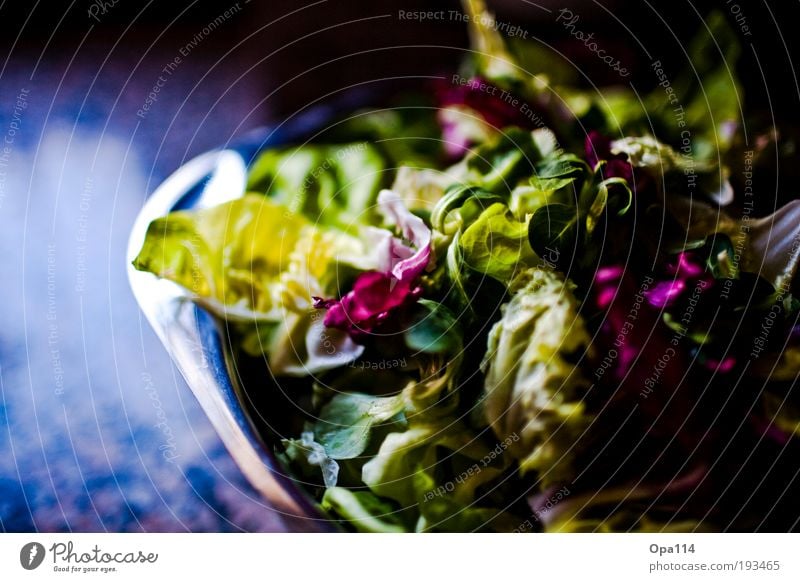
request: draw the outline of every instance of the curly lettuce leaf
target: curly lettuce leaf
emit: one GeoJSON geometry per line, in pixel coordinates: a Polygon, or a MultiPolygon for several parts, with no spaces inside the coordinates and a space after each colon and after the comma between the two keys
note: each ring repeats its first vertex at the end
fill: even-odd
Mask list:
{"type": "Polygon", "coordinates": [[[483,211],[491,205],[498,202],[503,203],[505,199],[501,196],[484,190],[474,185],[458,185],[449,188],[435,206],[431,214],[431,223],[436,232],[446,235],[442,239],[449,242],[454,234],[462,231],[478,218],[483,211]]]}
{"type": "MultiPolygon", "coordinates": [[[[533,211],[528,223],[528,236],[531,247],[538,256],[551,256],[558,267],[564,269],[574,260],[581,266],[592,264],[602,244],[597,244],[596,238],[604,236],[603,232],[595,235],[596,229],[606,217],[622,217],[630,210],[633,200],[633,194],[626,179],[617,176],[604,178],[605,161],[599,161],[591,173],[587,164],[572,156],[561,155],[547,165],[552,173],[569,172],[564,178],[564,188],[538,197],[548,202],[535,208],[528,202],[526,208],[533,211]]],[[[558,180],[554,185],[563,184],[558,180]]]]}
{"type": "Polygon", "coordinates": [[[219,314],[260,319],[278,317],[278,303],[271,287],[289,263],[289,257],[308,222],[300,216],[286,214],[285,209],[263,196],[247,195],[228,203],[208,209],[175,212],[154,221],[149,225],[143,247],[133,263],[138,270],[151,272],[159,277],[171,280],[188,290],[193,297],[202,299],[219,314]]]}
{"type": "Polygon", "coordinates": [[[512,519],[503,515],[503,507],[485,501],[479,493],[480,487],[501,476],[511,459],[501,453],[492,454],[492,449],[471,435],[465,426],[447,419],[437,420],[418,418],[406,431],[389,434],[384,440],[377,455],[364,465],[362,472],[363,482],[377,495],[396,501],[402,507],[417,510],[416,531],[469,531],[483,529],[504,529],[512,519]]]}
{"type": "MultiPolygon", "coordinates": [[[[569,202],[575,199],[575,191],[579,191],[590,173],[589,167],[585,161],[573,154],[568,154],[556,148],[549,151],[535,165],[535,172],[529,179],[527,184],[520,185],[511,192],[510,207],[516,215],[523,216],[534,212],[546,204],[552,202],[569,202]]],[[[541,135],[542,130],[537,130],[540,134],[534,137],[540,141],[546,138],[546,134],[541,135]]]]}
{"type": "Polygon", "coordinates": [[[286,208],[261,195],[250,194],[214,208],[175,212],[156,220],[149,226],[143,246],[133,264],[138,269],[172,281],[185,288],[193,300],[234,325],[243,335],[241,346],[250,355],[268,354],[271,369],[275,374],[301,376],[341,366],[358,357],[364,350],[341,331],[324,329],[320,314],[312,307],[312,296],[324,293],[335,293],[340,280],[357,271],[376,267],[378,258],[374,252],[366,252],[364,242],[338,231],[317,229],[301,216],[287,212],[286,208]]]}
{"type": "Polygon", "coordinates": [[[326,490],[321,503],[322,508],[335,518],[343,521],[357,531],[368,533],[403,533],[408,531],[408,526],[403,522],[402,517],[391,503],[381,499],[369,491],[355,491],[341,487],[334,487],[326,490]]]}
{"type": "Polygon", "coordinates": [[[490,192],[506,195],[518,185],[536,172],[535,164],[543,159],[543,154],[540,148],[542,141],[536,130],[532,131],[516,127],[507,127],[501,132],[470,152],[463,161],[466,171],[462,178],[462,182],[472,184],[490,192]]]}
{"type": "Polygon", "coordinates": [[[528,242],[528,221],[518,221],[505,204],[495,203],[485,210],[461,235],[458,242],[464,263],[474,270],[494,278],[503,283],[507,282],[518,272],[537,263],[539,259],[528,242]]]}
{"type": "Polygon", "coordinates": [[[352,143],[343,145],[308,145],[287,149],[268,150],[257,158],[248,176],[248,190],[267,194],[274,202],[288,208],[290,214],[301,214],[317,225],[332,226],[348,230],[359,224],[368,224],[375,219],[373,207],[385,179],[385,163],[379,151],[372,145],[365,143],[352,143]]]}
{"type": "Polygon", "coordinates": [[[705,465],[698,465],[668,482],[660,483],[638,481],[618,486],[607,487],[593,491],[570,491],[566,486],[557,491],[552,487],[528,499],[529,504],[545,532],[565,533],[576,532],[623,532],[656,533],[710,531],[709,515],[701,516],[686,507],[685,496],[693,494],[708,475],[705,465]]]}
{"type": "Polygon", "coordinates": [[[548,270],[533,268],[520,273],[511,286],[512,298],[502,309],[503,316],[492,328],[483,367],[485,371],[485,395],[483,404],[487,420],[499,439],[519,435],[519,441],[511,450],[520,463],[521,472],[537,471],[544,486],[566,480],[573,474],[571,465],[579,441],[593,418],[586,411],[583,398],[590,384],[572,361],[588,349],[590,338],[570,285],[558,275],[548,270]]]}
{"type": "Polygon", "coordinates": [[[421,167],[401,166],[397,171],[394,181],[390,189],[400,197],[406,208],[414,210],[431,211],[449,187],[458,181],[458,176],[454,173],[421,167]]]}
{"type": "Polygon", "coordinates": [[[705,169],[705,165],[694,161],[691,157],[679,154],[674,149],[651,136],[643,136],[639,137],[627,137],[612,141],[610,145],[611,154],[625,154],[629,163],[635,167],[652,169],[666,172],[674,169],[683,170],[688,167],[696,170],[705,169]]]}

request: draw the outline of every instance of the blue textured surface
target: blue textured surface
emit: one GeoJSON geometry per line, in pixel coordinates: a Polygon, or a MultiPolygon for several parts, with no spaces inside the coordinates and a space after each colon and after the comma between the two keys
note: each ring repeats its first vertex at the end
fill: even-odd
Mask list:
{"type": "Polygon", "coordinates": [[[208,64],[187,60],[144,120],[135,114],[165,60],[156,56],[142,64],[131,81],[132,62],[103,67],[95,59],[41,63],[31,75],[36,55],[23,56],[5,69],[0,86],[0,140],[7,136],[14,120],[14,133],[5,165],[1,167],[0,230],[2,297],[0,304],[0,531],[259,531],[279,528],[273,514],[248,486],[140,312],[129,289],[125,269],[125,248],[132,223],[148,194],[172,171],[186,160],[256,125],[259,119],[249,114],[262,95],[260,87],[233,80],[234,71],[219,70],[189,95],[189,90],[207,71],[208,64]],[[26,107],[14,118],[16,96],[27,89],[26,107]]]}

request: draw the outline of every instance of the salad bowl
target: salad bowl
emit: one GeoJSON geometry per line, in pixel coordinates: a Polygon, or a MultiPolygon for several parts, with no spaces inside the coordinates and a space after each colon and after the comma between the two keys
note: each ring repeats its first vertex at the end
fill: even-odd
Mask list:
{"type": "Polygon", "coordinates": [[[213,207],[245,194],[247,168],[257,155],[267,149],[287,143],[300,142],[320,128],[338,111],[367,102],[364,93],[354,92],[331,102],[313,107],[278,126],[255,129],[227,146],[198,156],[184,164],[163,182],[145,202],[133,225],[127,249],[129,283],[140,308],[165,347],[224,444],[248,481],[280,518],[286,530],[320,532],[337,530],[308,496],[286,472],[262,436],[248,407],[249,400],[228,348],[223,326],[207,311],[190,300],[186,291],[176,284],[135,269],[132,263],[141,248],[151,222],[174,211],[213,207]]]}
{"type": "Polygon", "coordinates": [[[794,530],[798,523],[790,510],[800,432],[795,384],[800,366],[800,305],[797,284],[800,201],[784,193],[772,200],[754,196],[754,184],[771,180],[777,133],[742,116],[739,82],[725,61],[708,57],[720,44],[734,61],[739,47],[721,15],[713,13],[691,48],[692,61],[706,68],[689,67],[674,80],[681,118],[659,85],[644,97],[629,87],[587,88],[535,46],[508,45],[481,0],[464,0],[474,50],[458,74],[440,77],[376,109],[349,102],[318,109],[191,161],[164,183],[146,204],[130,238],[130,281],[140,305],[246,477],[293,530],[343,529],[370,532],[518,532],[794,530]]]}

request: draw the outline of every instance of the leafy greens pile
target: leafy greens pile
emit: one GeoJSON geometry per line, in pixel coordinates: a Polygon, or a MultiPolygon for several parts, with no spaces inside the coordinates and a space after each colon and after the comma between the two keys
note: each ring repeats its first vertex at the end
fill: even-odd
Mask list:
{"type": "MultiPolygon", "coordinates": [[[[181,284],[193,299],[223,320],[244,357],[266,357],[269,373],[308,405],[297,409],[296,433],[275,443],[279,455],[332,518],[358,531],[673,531],[755,527],[766,518],[752,486],[728,487],[752,450],[767,461],[783,450],[789,463],[800,429],[800,403],[791,390],[800,368],[799,305],[793,293],[800,234],[798,203],[793,201],[767,216],[753,212],[752,190],[739,183],[738,175],[756,170],[776,138],[765,133],[751,151],[742,148],[739,87],[729,68],[737,53],[735,40],[717,16],[691,49],[700,72],[675,79],[672,85],[686,115],[677,127],[672,104],[661,87],[640,99],[631,90],[613,89],[597,94],[552,82],[554,63],[524,62],[525,47],[506,46],[481,1],[467,1],[475,57],[464,66],[462,83],[435,88],[431,103],[362,112],[343,122],[328,142],[266,151],[251,166],[246,196],[214,208],[174,212],[152,223],[135,267],[181,284]],[[526,103],[525,110],[481,89],[494,86],[526,103]],[[713,57],[719,41],[726,58],[713,57]]],[[[767,468],[754,483],[784,478],[767,468]]]]}

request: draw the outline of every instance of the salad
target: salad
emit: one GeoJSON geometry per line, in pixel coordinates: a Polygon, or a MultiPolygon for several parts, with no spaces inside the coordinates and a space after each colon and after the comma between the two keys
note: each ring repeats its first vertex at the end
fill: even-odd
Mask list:
{"type": "MultiPolygon", "coordinates": [[[[247,385],[248,392],[270,391],[293,403],[272,445],[287,469],[329,516],[347,529],[367,532],[444,531],[692,531],[792,529],[797,525],[785,495],[797,472],[800,401],[792,388],[800,370],[800,330],[795,285],[800,235],[800,201],[769,209],[756,179],[773,171],[777,132],[742,119],[741,88],[734,74],[737,40],[717,14],[689,49],[693,67],[680,76],[658,69],[659,83],[650,94],[636,94],[629,86],[590,90],[563,81],[569,69],[532,42],[505,38],[480,0],[466,0],[473,52],[460,71],[388,108],[358,111],[334,124],[312,143],[265,151],[250,166],[246,195],[218,207],[174,212],[153,222],[134,266],[181,285],[192,299],[219,318],[240,358],[266,361],[264,377],[247,385]]],[[[259,413],[268,419],[273,410],[268,397],[259,413]]]]}

